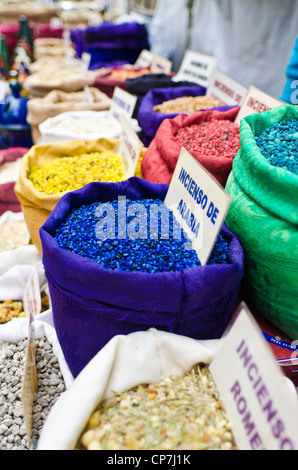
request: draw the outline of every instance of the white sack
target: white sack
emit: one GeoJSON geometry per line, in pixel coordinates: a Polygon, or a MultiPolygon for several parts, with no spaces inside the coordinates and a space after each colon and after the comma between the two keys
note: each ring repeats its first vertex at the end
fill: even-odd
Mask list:
{"type": "Polygon", "coordinates": [[[111,396],[114,392],[118,393],[129,389],[139,384],[145,383],[160,382],[172,374],[181,375],[190,370],[193,365],[200,362],[210,364],[220,344],[220,340],[207,340],[199,341],[175,334],[150,329],[149,331],[116,336],[92,359],[76,378],[72,386],[62,394],[50,412],[42,430],[38,444],[37,450],[73,450],[91,414],[102,400],[111,396]]]}
{"type": "MultiPolygon", "coordinates": [[[[112,139],[116,139],[120,138],[122,127],[121,123],[109,116],[109,111],[69,111],[47,119],[39,125],[40,138],[37,144],[43,144],[53,142],[57,142],[80,139],[85,140],[92,140],[101,138],[112,139]]],[[[139,132],[140,130],[136,119],[131,118],[129,121],[131,126],[135,132],[139,132]]]]}
{"type": "MultiPolygon", "coordinates": [[[[53,325],[52,312],[51,310],[47,310],[34,318],[35,336],[37,338],[42,338],[46,337],[53,348],[53,351],[58,360],[61,372],[65,382],[66,388],[70,387],[74,380],[66,362],[53,325]]],[[[28,338],[29,326],[29,322],[28,318],[15,318],[8,322],[0,325],[0,342],[5,342],[15,344],[27,338],[28,338]]]]}
{"type": "MultiPolygon", "coordinates": [[[[20,299],[19,290],[24,288],[31,266],[37,264],[38,266],[38,271],[40,275],[40,280],[44,283],[42,279],[41,258],[36,247],[33,245],[25,245],[12,250],[0,251],[0,300],[6,300],[12,298],[16,300],[20,299]]],[[[24,221],[24,216],[22,212],[16,213],[7,210],[0,218],[0,237],[1,235],[1,225],[13,220],[24,221]]],[[[28,231],[28,241],[30,236],[28,231]]]]}

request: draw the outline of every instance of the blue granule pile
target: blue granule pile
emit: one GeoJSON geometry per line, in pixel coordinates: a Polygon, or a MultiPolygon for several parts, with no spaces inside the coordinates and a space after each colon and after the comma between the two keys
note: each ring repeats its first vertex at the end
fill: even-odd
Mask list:
{"type": "Polygon", "coordinates": [[[262,154],[268,161],[271,165],[283,168],[295,174],[298,174],[298,119],[291,119],[287,121],[284,120],[269,127],[256,138],[256,142],[262,154]]]}
{"type": "MultiPolygon", "coordinates": [[[[61,248],[69,251],[99,263],[105,268],[121,271],[135,271],[151,273],[166,272],[175,272],[201,265],[196,253],[190,246],[188,237],[180,228],[172,213],[160,199],[145,199],[134,201],[126,199],[124,217],[121,204],[117,204],[119,200],[108,203],[108,211],[105,203],[93,203],[89,205],[83,205],[71,213],[56,231],[54,238],[61,248]],[[167,216],[163,220],[163,215],[167,216]],[[163,222],[168,219],[168,223],[163,222]]],[[[208,264],[229,264],[228,249],[228,242],[219,234],[208,264]]]]}

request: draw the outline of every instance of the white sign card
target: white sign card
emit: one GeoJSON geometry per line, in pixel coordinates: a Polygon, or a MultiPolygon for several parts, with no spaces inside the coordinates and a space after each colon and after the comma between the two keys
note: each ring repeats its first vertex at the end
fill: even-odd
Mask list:
{"type": "Polygon", "coordinates": [[[172,79],[172,80],[176,82],[181,81],[187,81],[192,82],[207,88],[211,77],[218,64],[219,59],[216,57],[203,54],[187,50],[185,54],[178,72],[172,79]]]}
{"type": "Polygon", "coordinates": [[[207,263],[231,202],[231,198],[221,185],[217,181],[185,148],[182,148],[179,157],[165,200],[165,203],[190,239],[192,247],[197,253],[202,265],[207,263]]]}
{"type": "Polygon", "coordinates": [[[153,53],[146,49],[145,49],[141,51],[141,52],[135,63],[135,66],[143,68],[151,67],[152,63],[153,63],[154,55],[153,53]]]}
{"type": "Polygon", "coordinates": [[[121,120],[122,124],[122,128],[117,149],[117,153],[121,156],[125,169],[125,173],[127,178],[133,177],[135,175],[136,169],[143,146],[143,144],[131,126],[128,120],[123,115],[121,120]]]}
{"type": "Polygon", "coordinates": [[[154,54],[148,50],[144,49],[140,54],[136,62],[135,61],[135,66],[143,68],[150,68],[151,73],[160,73],[169,74],[172,69],[172,62],[169,60],[158,55],[154,54]]]}
{"type": "Polygon", "coordinates": [[[248,90],[234,79],[216,69],[213,74],[210,80],[206,95],[220,100],[224,105],[231,106],[236,105],[240,106],[242,105],[248,90]]]}
{"type": "Polygon", "coordinates": [[[124,116],[129,119],[132,117],[137,101],[137,97],[125,91],[118,87],[115,88],[113,95],[111,104],[109,110],[109,115],[111,116],[119,122],[121,122],[121,117],[124,116]]]}
{"type": "Polygon", "coordinates": [[[161,73],[168,75],[171,73],[172,67],[172,63],[171,61],[160,56],[154,55],[153,61],[151,67],[151,72],[156,74],[161,73]]]}
{"type": "Polygon", "coordinates": [[[244,101],[240,109],[235,121],[236,123],[240,124],[241,119],[249,115],[256,113],[262,113],[266,111],[270,110],[283,104],[281,101],[272,97],[261,91],[257,87],[251,86],[248,91],[244,101]]]}
{"type": "Polygon", "coordinates": [[[298,434],[297,430],[298,416],[298,402],[297,395],[294,385],[285,377],[276,361],[272,352],[246,305],[241,303],[238,314],[222,339],[222,343],[215,357],[209,366],[230,420],[237,445],[240,450],[298,450],[298,434]]]}

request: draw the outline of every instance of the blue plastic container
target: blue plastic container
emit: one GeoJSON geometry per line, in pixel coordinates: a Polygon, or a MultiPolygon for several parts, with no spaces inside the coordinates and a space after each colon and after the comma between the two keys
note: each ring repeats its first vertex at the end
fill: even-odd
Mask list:
{"type": "Polygon", "coordinates": [[[15,80],[10,82],[11,93],[4,101],[0,106],[0,148],[4,149],[12,147],[30,147],[33,145],[31,133],[31,127],[27,122],[27,106],[28,98],[21,96],[21,85],[15,80]]]}

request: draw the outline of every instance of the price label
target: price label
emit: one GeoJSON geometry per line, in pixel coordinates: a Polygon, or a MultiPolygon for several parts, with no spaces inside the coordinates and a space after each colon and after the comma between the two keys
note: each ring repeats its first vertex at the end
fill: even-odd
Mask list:
{"type": "Polygon", "coordinates": [[[292,383],[283,374],[275,359],[273,354],[246,305],[242,303],[222,340],[222,344],[217,354],[210,365],[210,370],[213,376],[231,423],[237,445],[240,450],[298,450],[298,435],[297,431],[298,413],[298,403],[296,390],[292,383]]]}
{"type": "Polygon", "coordinates": [[[153,61],[151,67],[151,72],[156,74],[161,73],[168,75],[171,73],[172,67],[172,62],[160,56],[154,55],[153,61]]]}
{"type": "Polygon", "coordinates": [[[118,87],[116,87],[114,91],[111,104],[109,110],[109,115],[115,119],[119,122],[121,122],[122,115],[129,119],[132,117],[135,107],[137,101],[137,97],[125,91],[118,87]]]}
{"type": "Polygon", "coordinates": [[[186,149],[182,148],[179,157],[168,191],[165,199],[165,203],[188,236],[191,242],[191,246],[197,253],[202,265],[207,263],[231,202],[231,198],[221,185],[217,181],[186,149]]]}
{"type": "Polygon", "coordinates": [[[144,49],[145,50],[142,50],[136,62],[135,61],[135,66],[143,68],[147,68],[151,67],[154,58],[154,54],[148,50],[144,49]]]}
{"type": "Polygon", "coordinates": [[[124,115],[121,119],[122,127],[118,145],[115,151],[121,156],[125,168],[126,178],[129,178],[135,175],[136,169],[143,146],[143,144],[135,132],[132,128],[129,122],[124,115]]]}
{"type": "Polygon", "coordinates": [[[185,54],[178,72],[173,78],[172,80],[176,82],[181,81],[187,81],[192,82],[207,88],[211,77],[218,64],[218,58],[211,56],[187,50],[185,54]]]}
{"type": "Polygon", "coordinates": [[[272,97],[261,91],[257,87],[251,86],[248,91],[244,101],[240,109],[235,121],[236,123],[240,124],[241,119],[249,115],[256,113],[262,113],[266,111],[270,110],[281,105],[282,103],[281,101],[272,97]]]}
{"type": "Polygon", "coordinates": [[[248,90],[239,83],[227,75],[223,73],[216,69],[213,74],[210,80],[206,95],[220,100],[224,105],[231,106],[236,105],[240,106],[242,105],[248,90]]]}

